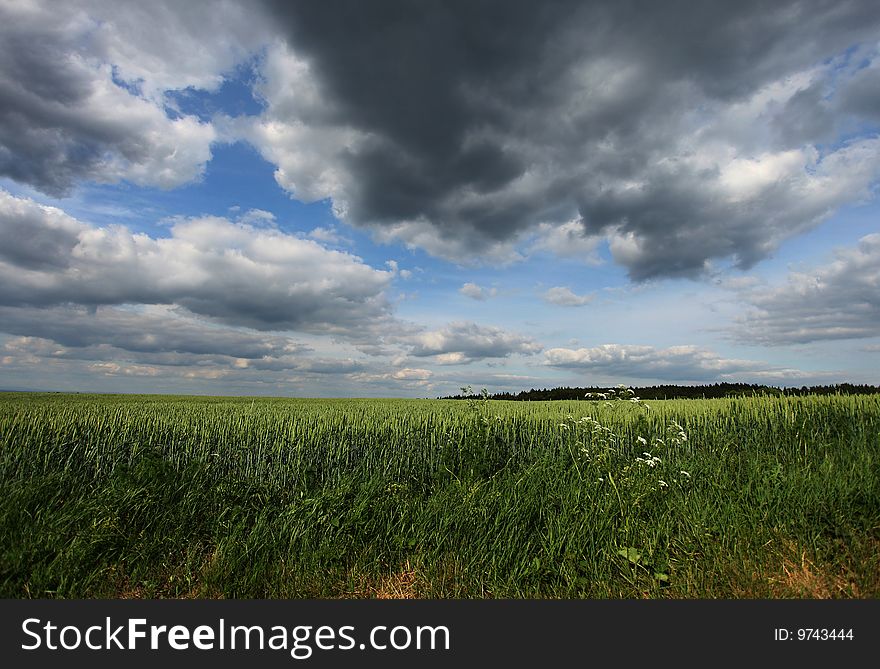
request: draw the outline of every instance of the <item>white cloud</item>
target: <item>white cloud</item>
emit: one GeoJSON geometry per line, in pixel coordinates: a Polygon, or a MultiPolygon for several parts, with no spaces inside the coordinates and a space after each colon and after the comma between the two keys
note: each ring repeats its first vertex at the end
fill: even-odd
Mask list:
{"type": "Polygon", "coordinates": [[[259,227],[260,226],[275,227],[276,216],[271,212],[260,209],[250,209],[243,213],[236,221],[243,224],[259,227]]]}
{"type": "Polygon", "coordinates": [[[418,368],[403,368],[392,373],[391,377],[398,380],[429,380],[433,374],[430,370],[418,368]]]}
{"type": "Polygon", "coordinates": [[[322,243],[336,246],[349,245],[353,242],[351,240],[343,236],[333,227],[317,227],[308,232],[308,237],[322,243]]]}
{"type": "Polygon", "coordinates": [[[109,376],[115,376],[119,375],[130,376],[141,376],[154,377],[160,375],[160,370],[155,367],[149,366],[130,364],[122,364],[111,362],[100,362],[90,364],[89,368],[94,371],[109,376]]]}
{"type": "Polygon", "coordinates": [[[170,237],[156,238],[116,225],[100,228],[78,222],[58,210],[0,192],[0,238],[5,242],[0,261],[0,276],[3,282],[0,303],[11,305],[57,305],[67,303],[87,305],[142,304],[176,304],[196,314],[226,323],[268,330],[294,330],[369,337],[372,328],[389,317],[390,307],[383,292],[391,283],[392,273],[373,269],[351,254],[328,249],[313,241],[299,238],[270,227],[257,227],[216,217],[179,219],[170,226],[170,237]],[[22,226],[27,226],[31,234],[21,235],[22,226]]]}
{"type": "Polygon", "coordinates": [[[561,224],[542,223],[537,226],[536,233],[536,240],[531,247],[531,251],[548,251],[558,257],[573,259],[589,265],[597,265],[601,263],[596,248],[603,237],[597,236],[587,236],[582,220],[574,219],[561,224]]]}
{"type": "MultiPolygon", "coordinates": [[[[230,0],[192,0],[182,3],[171,0],[160,0],[146,4],[121,3],[115,0],[87,0],[80,5],[92,21],[93,31],[90,37],[94,50],[115,67],[119,78],[136,84],[145,98],[162,101],[165,91],[192,89],[215,91],[222,83],[225,75],[260,48],[270,27],[261,11],[255,11],[251,4],[230,0]]],[[[53,3],[48,7],[51,12],[57,12],[57,4],[53,3]]]]}
{"type": "Polygon", "coordinates": [[[267,49],[261,70],[262,77],[255,90],[266,103],[268,110],[257,120],[244,119],[230,122],[229,133],[248,139],[266,159],[276,165],[275,178],[278,184],[298,200],[312,202],[332,198],[334,212],[341,218],[346,218],[346,190],[351,187],[347,175],[337,164],[341,157],[365,139],[365,133],[332,123],[333,110],[322,94],[308,62],[283,43],[275,42],[267,49]]]}
{"type": "Polygon", "coordinates": [[[743,292],[743,297],[754,308],[740,319],[735,335],[738,339],[771,345],[789,344],[825,340],[869,338],[877,336],[880,331],[880,234],[875,233],[863,237],[855,248],[837,248],[833,262],[808,270],[791,272],[784,285],[743,292]]]}
{"type": "Polygon", "coordinates": [[[432,357],[436,363],[444,365],[463,364],[488,358],[504,358],[514,354],[533,355],[541,350],[542,346],[533,339],[519,334],[508,332],[496,327],[484,326],[468,322],[454,322],[441,329],[416,334],[398,339],[409,348],[410,355],[417,357],[432,357]]]}
{"type": "Polygon", "coordinates": [[[660,192],[647,186],[638,189],[608,188],[591,206],[602,213],[609,226],[609,245],[613,258],[638,279],[662,275],[692,276],[707,269],[710,257],[732,257],[736,265],[745,270],[774,251],[785,240],[815,228],[841,206],[871,199],[871,187],[880,173],[880,139],[871,137],[854,140],[822,155],[812,148],[772,152],[743,157],[734,145],[698,137],[682,145],[679,156],[645,166],[644,182],[662,185],[663,207],[651,206],[651,200],[662,196],[660,192]],[[705,218],[683,226],[684,209],[698,208],[705,218]],[[693,182],[701,183],[699,192],[693,191],[693,182]]]}
{"type": "Polygon", "coordinates": [[[519,239],[498,240],[476,243],[473,238],[453,232],[445,232],[426,220],[417,220],[372,227],[373,238],[378,242],[387,244],[402,243],[410,250],[421,249],[433,256],[464,266],[474,266],[484,264],[495,266],[505,266],[522,261],[524,257],[516,247],[519,239]]]}
{"type": "Polygon", "coordinates": [[[595,294],[583,295],[575,294],[569,287],[552,287],[543,293],[542,298],[544,301],[561,306],[583,306],[593,301],[595,297],[595,294]]]}
{"type": "Polygon", "coordinates": [[[129,3],[85,2],[17,2],[0,4],[0,90],[5,103],[0,111],[0,173],[54,195],[66,193],[80,181],[111,183],[126,180],[140,185],[173,188],[200,178],[211,155],[211,144],[218,139],[214,126],[191,115],[165,112],[175,105],[165,93],[187,89],[216,89],[226,73],[259,45],[261,26],[259,15],[234,2],[158,2],[143,6],[129,3]]]}
{"type": "Polygon", "coordinates": [[[668,381],[710,382],[758,375],[779,375],[786,371],[757,361],[723,358],[715,352],[694,345],[676,346],[660,349],[650,346],[634,345],[606,344],[594,347],[574,349],[554,348],[545,351],[545,364],[552,367],[576,370],[611,377],[647,379],[657,379],[668,381]]]}
{"type": "Polygon", "coordinates": [[[462,285],[458,292],[465,296],[478,301],[484,301],[496,296],[498,292],[496,288],[484,288],[474,283],[469,282],[462,285]]]}

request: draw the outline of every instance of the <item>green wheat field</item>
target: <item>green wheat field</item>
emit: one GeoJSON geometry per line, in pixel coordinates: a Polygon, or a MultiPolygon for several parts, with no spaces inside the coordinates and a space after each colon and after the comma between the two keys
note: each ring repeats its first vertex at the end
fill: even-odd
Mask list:
{"type": "Polygon", "coordinates": [[[0,596],[7,598],[169,597],[178,598],[880,598],[880,396],[767,397],[642,402],[626,394],[610,401],[532,402],[412,400],[322,400],[4,393],[0,398],[0,596]]]}

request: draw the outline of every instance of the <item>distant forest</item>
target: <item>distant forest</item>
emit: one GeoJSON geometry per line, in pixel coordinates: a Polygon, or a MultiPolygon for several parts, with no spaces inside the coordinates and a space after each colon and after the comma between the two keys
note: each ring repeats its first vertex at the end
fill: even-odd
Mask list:
{"type": "MultiPolygon", "coordinates": [[[[733,383],[715,383],[717,384],[693,386],[665,385],[632,388],[636,396],[644,400],[677,399],[697,399],[773,395],[781,396],[828,395],[842,394],[847,395],[864,395],[880,393],[880,387],[871,385],[856,385],[847,383],[830,385],[781,388],[757,384],[733,383]]],[[[487,395],[488,399],[522,401],[573,400],[600,400],[599,394],[612,392],[614,387],[558,387],[551,389],[532,389],[515,393],[497,393],[487,395]]],[[[481,399],[480,394],[460,394],[437,399],[481,399]]]]}

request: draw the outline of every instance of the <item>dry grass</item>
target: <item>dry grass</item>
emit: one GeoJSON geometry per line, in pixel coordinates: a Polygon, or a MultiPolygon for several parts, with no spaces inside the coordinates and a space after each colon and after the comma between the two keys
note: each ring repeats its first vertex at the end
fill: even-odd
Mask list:
{"type": "Polygon", "coordinates": [[[375,599],[413,599],[419,597],[417,585],[418,581],[418,577],[415,571],[411,569],[408,561],[404,569],[381,578],[378,585],[375,590],[375,599]]]}
{"type": "Polygon", "coordinates": [[[786,541],[778,558],[781,562],[775,571],[775,575],[768,578],[771,596],[778,598],[822,599],[845,598],[857,598],[861,596],[859,586],[850,569],[844,565],[820,565],[807,551],[790,541],[786,541]]]}
{"type": "Polygon", "coordinates": [[[396,570],[378,576],[362,573],[351,574],[349,578],[350,584],[342,598],[354,599],[414,599],[423,598],[426,590],[424,580],[408,560],[396,570]]]}

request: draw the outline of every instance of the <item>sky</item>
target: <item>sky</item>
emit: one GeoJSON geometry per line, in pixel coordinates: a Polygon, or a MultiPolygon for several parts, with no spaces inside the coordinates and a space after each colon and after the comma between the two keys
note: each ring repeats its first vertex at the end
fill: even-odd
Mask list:
{"type": "Polygon", "coordinates": [[[874,0],[648,2],[383,0],[123,2],[118,0],[0,0],[0,389],[328,397],[437,397],[467,386],[501,392],[547,387],[745,382],[787,386],[880,382],[880,13],[874,0]]]}

